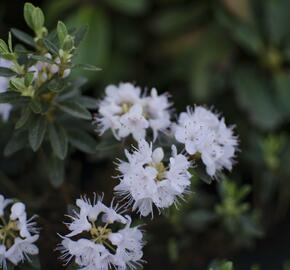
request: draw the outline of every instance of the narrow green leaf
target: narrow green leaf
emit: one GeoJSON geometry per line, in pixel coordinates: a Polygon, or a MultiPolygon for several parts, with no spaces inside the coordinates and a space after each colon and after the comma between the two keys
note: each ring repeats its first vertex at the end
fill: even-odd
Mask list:
{"type": "Polygon", "coordinates": [[[56,104],[59,109],[75,117],[87,120],[91,120],[92,117],[91,116],[90,112],[83,106],[73,101],[68,100],[60,104],[56,104]]]}
{"type": "Polygon", "coordinates": [[[10,139],[4,149],[4,156],[10,156],[16,152],[26,147],[27,147],[27,135],[22,132],[15,132],[10,139]]]}
{"type": "Polygon", "coordinates": [[[10,91],[6,92],[0,93],[0,104],[3,103],[13,103],[17,102],[21,99],[21,95],[18,93],[10,91]]]}
{"type": "Polygon", "coordinates": [[[74,35],[75,46],[77,47],[79,46],[81,42],[84,38],[88,31],[88,26],[83,26],[79,28],[74,35]]]}
{"type": "Polygon", "coordinates": [[[77,98],[78,103],[82,105],[86,108],[89,109],[96,109],[98,100],[97,99],[86,96],[79,96],[81,97],[77,98]]]}
{"type": "Polygon", "coordinates": [[[29,129],[29,143],[31,147],[34,152],[38,150],[42,143],[46,132],[47,126],[47,122],[45,117],[39,116],[35,116],[33,120],[30,122],[29,129]]]}
{"type": "Polygon", "coordinates": [[[21,41],[25,43],[30,46],[35,47],[35,43],[33,38],[28,34],[18,29],[12,28],[11,31],[13,35],[21,41]]]}
{"type": "Polygon", "coordinates": [[[33,16],[33,11],[35,8],[33,4],[29,3],[25,3],[24,8],[24,18],[27,24],[30,28],[34,30],[34,26],[32,18],[33,16]]]}
{"type": "Polygon", "coordinates": [[[62,127],[59,125],[55,125],[51,124],[50,126],[49,124],[49,137],[51,146],[55,155],[62,160],[66,158],[68,147],[68,138],[66,132],[63,127],[62,127]]]}
{"type": "Polygon", "coordinates": [[[25,86],[27,87],[31,85],[34,77],[34,73],[30,72],[29,72],[25,74],[25,79],[24,83],[25,81],[25,86]]]}
{"type": "Polygon", "coordinates": [[[13,52],[12,37],[11,32],[9,32],[8,37],[8,43],[9,51],[12,52],[13,52]]]}
{"type": "Polygon", "coordinates": [[[15,125],[15,129],[18,129],[22,127],[26,124],[28,120],[31,115],[31,111],[29,107],[26,107],[22,110],[20,118],[17,121],[15,125]]]}
{"type": "Polygon", "coordinates": [[[26,86],[25,88],[24,78],[12,78],[9,83],[10,85],[13,89],[21,91],[25,90],[26,86]]]}
{"type": "Polygon", "coordinates": [[[34,28],[35,31],[40,29],[44,26],[44,22],[45,20],[44,15],[42,11],[39,7],[36,7],[33,11],[33,12],[32,16],[33,15],[32,19],[34,28]]]}
{"type": "Polygon", "coordinates": [[[80,130],[73,130],[68,132],[69,138],[69,142],[76,148],[84,152],[89,154],[93,154],[96,153],[97,147],[97,143],[94,139],[94,138],[90,136],[87,132],[80,130]]]}
{"type": "Polygon", "coordinates": [[[49,51],[50,52],[55,55],[58,55],[58,50],[57,46],[48,39],[44,38],[46,39],[43,39],[44,44],[45,46],[49,51]]]}
{"type": "Polygon", "coordinates": [[[68,34],[68,32],[66,26],[63,22],[59,21],[57,25],[57,33],[61,48],[63,46],[65,39],[68,34]]]}
{"type": "Polygon", "coordinates": [[[52,185],[57,188],[61,186],[64,181],[65,175],[65,165],[64,161],[54,156],[53,156],[49,159],[47,169],[48,171],[49,179],[52,185]]]}
{"type": "Polygon", "coordinates": [[[30,107],[33,112],[37,114],[39,114],[42,110],[42,106],[40,101],[35,99],[32,99],[30,103],[30,107]]]}
{"type": "Polygon", "coordinates": [[[8,68],[2,67],[0,67],[0,77],[11,77],[17,75],[17,73],[12,70],[8,68]]]}
{"type": "Polygon", "coordinates": [[[78,64],[74,67],[80,68],[84,70],[91,71],[99,71],[103,69],[97,67],[93,65],[87,64],[78,64]]]}
{"type": "Polygon", "coordinates": [[[0,54],[5,54],[9,53],[8,47],[5,41],[1,39],[0,40],[0,54]]]}
{"type": "Polygon", "coordinates": [[[52,60],[46,57],[39,55],[31,55],[30,58],[34,60],[47,63],[51,64],[55,64],[52,60]]]}

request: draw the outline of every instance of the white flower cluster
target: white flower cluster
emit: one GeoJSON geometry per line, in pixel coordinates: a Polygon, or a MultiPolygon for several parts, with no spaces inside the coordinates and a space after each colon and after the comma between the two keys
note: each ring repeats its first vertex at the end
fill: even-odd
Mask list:
{"type": "MultiPolygon", "coordinates": [[[[8,119],[12,108],[11,104],[0,104],[0,116],[1,116],[3,121],[6,122],[8,119]]],[[[0,93],[6,92],[8,88],[9,82],[9,78],[0,76],[0,93]]],[[[2,58],[0,58],[0,67],[9,68],[11,68],[12,64],[12,62],[4,59],[2,58]]]]}
{"type": "Polygon", "coordinates": [[[38,230],[34,221],[34,216],[28,220],[24,203],[18,202],[13,203],[13,200],[9,199],[6,199],[0,194],[0,269],[6,270],[8,266],[8,262],[14,264],[12,265],[17,265],[25,260],[29,258],[29,255],[38,255],[38,247],[34,244],[37,240],[39,236],[38,234],[38,230]],[[9,210],[6,208],[10,205],[12,205],[9,210]]]}
{"type": "Polygon", "coordinates": [[[79,269],[94,270],[105,270],[114,268],[119,270],[134,269],[141,264],[143,242],[142,240],[143,236],[141,230],[137,227],[131,227],[131,218],[128,216],[123,216],[119,214],[117,209],[113,207],[113,203],[109,208],[102,203],[101,197],[96,200],[96,196],[93,202],[86,198],[79,199],[75,202],[80,211],[75,211],[73,216],[71,216],[72,222],[67,224],[70,233],[63,237],[63,240],[58,248],[62,253],[62,259],[69,263],[73,258],[79,269]]]}
{"type": "Polygon", "coordinates": [[[139,142],[138,148],[132,153],[125,151],[128,162],[120,161],[118,168],[121,174],[119,177],[120,183],[114,188],[117,194],[129,199],[129,204],[133,204],[133,210],[137,210],[141,216],[153,215],[153,204],[159,209],[166,208],[177,202],[178,198],[182,198],[184,193],[189,190],[191,173],[187,172],[191,165],[186,156],[182,154],[177,154],[177,149],[173,144],[172,149],[172,153],[168,162],[164,162],[164,153],[163,149],[159,147],[153,150],[152,143],[147,143],[144,139],[139,142]]]}
{"type": "Polygon", "coordinates": [[[219,170],[220,171],[224,168],[230,170],[232,169],[233,159],[238,142],[236,137],[233,134],[232,127],[228,128],[225,124],[224,118],[219,119],[217,115],[202,107],[196,106],[194,109],[188,108],[187,112],[181,113],[179,117],[178,122],[175,128],[174,134],[177,141],[184,144],[187,152],[191,155],[200,155],[203,163],[205,164],[207,173],[213,178],[219,170]]]}
{"type": "Polygon", "coordinates": [[[98,131],[101,135],[107,130],[111,129],[114,135],[118,140],[126,137],[131,134],[135,140],[145,139],[146,134],[146,130],[150,128],[152,129],[154,141],[157,137],[159,131],[165,131],[171,125],[170,117],[170,113],[169,109],[171,105],[166,94],[158,95],[157,90],[153,88],[149,96],[143,96],[141,93],[141,89],[129,83],[120,83],[118,86],[110,85],[105,89],[106,95],[104,99],[99,102],[99,114],[94,118],[98,126],[98,131]]]}

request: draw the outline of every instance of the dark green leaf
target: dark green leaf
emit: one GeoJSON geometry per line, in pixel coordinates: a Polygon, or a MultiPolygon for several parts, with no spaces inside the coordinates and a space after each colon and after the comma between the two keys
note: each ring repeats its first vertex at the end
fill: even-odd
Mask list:
{"type": "Polygon", "coordinates": [[[42,106],[40,101],[35,99],[32,99],[30,103],[30,107],[33,112],[37,114],[39,114],[42,110],[42,106]]]}
{"type": "Polygon", "coordinates": [[[74,67],[80,68],[84,70],[91,71],[100,71],[101,69],[93,65],[87,64],[78,64],[74,67]]]}
{"type": "Polygon", "coordinates": [[[253,123],[262,128],[266,129],[270,129],[275,127],[281,123],[283,116],[279,107],[276,102],[274,95],[269,83],[265,77],[249,67],[246,67],[237,71],[234,76],[234,85],[236,92],[237,96],[237,100],[242,108],[247,111],[253,123]]]}
{"type": "Polygon", "coordinates": [[[6,92],[0,93],[0,103],[15,103],[17,102],[22,98],[20,94],[15,92],[10,91],[6,92]]]}
{"type": "Polygon", "coordinates": [[[79,96],[81,97],[77,98],[77,102],[82,105],[86,108],[89,109],[95,109],[97,108],[97,104],[98,100],[90,97],[84,96],[79,96]]]}
{"type": "Polygon", "coordinates": [[[8,68],[2,67],[0,67],[0,77],[11,77],[17,75],[17,73],[12,70],[8,68]]]}
{"type": "Polygon", "coordinates": [[[64,112],[65,112],[75,117],[87,120],[91,120],[91,118],[92,118],[90,113],[85,107],[80,104],[73,101],[67,100],[69,101],[64,101],[64,102],[60,104],[56,104],[57,107],[64,112]]]}
{"type": "Polygon", "coordinates": [[[12,27],[11,31],[13,35],[21,41],[25,43],[30,46],[35,47],[35,43],[33,38],[28,34],[20,30],[13,28],[12,27]]]}
{"type": "Polygon", "coordinates": [[[50,181],[53,186],[56,187],[56,188],[61,186],[64,181],[65,175],[65,165],[64,161],[54,156],[52,156],[49,161],[48,164],[47,168],[49,176],[50,181]]]}
{"type": "Polygon", "coordinates": [[[21,112],[20,118],[17,121],[15,125],[15,129],[18,129],[24,126],[27,122],[31,114],[31,111],[29,107],[25,107],[21,112]]]}
{"type": "Polygon", "coordinates": [[[27,147],[27,135],[22,132],[15,132],[10,139],[4,149],[4,155],[6,156],[10,156],[16,152],[26,147],[27,147]]]}
{"type": "Polygon", "coordinates": [[[68,148],[68,138],[65,130],[59,125],[55,125],[51,124],[50,126],[49,124],[49,137],[51,146],[55,155],[59,158],[63,160],[66,157],[68,148]]]}
{"type": "Polygon", "coordinates": [[[39,55],[31,55],[30,58],[34,60],[47,63],[51,64],[55,64],[52,60],[46,57],[39,55]]]}
{"type": "Polygon", "coordinates": [[[79,130],[68,131],[69,138],[69,142],[76,148],[86,153],[92,154],[96,153],[97,145],[97,144],[93,137],[90,136],[87,132],[79,130]]]}
{"type": "Polygon", "coordinates": [[[29,143],[33,151],[37,151],[41,145],[43,141],[46,132],[47,126],[47,121],[45,117],[39,116],[34,116],[34,117],[30,123],[29,126],[29,143]]]}
{"type": "Polygon", "coordinates": [[[43,42],[45,46],[49,51],[50,52],[54,55],[58,55],[58,47],[48,39],[44,38],[43,41],[43,42]]]}
{"type": "Polygon", "coordinates": [[[88,26],[83,26],[79,28],[74,34],[75,40],[74,39],[75,43],[76,48],[77,47],[79,46],[81,42],[84,38],[88,31],[88,26]]]}

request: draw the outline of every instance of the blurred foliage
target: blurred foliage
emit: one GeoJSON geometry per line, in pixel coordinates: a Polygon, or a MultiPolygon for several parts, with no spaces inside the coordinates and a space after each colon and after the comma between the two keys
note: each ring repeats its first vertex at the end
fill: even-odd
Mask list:
{"type": "MultiPolygon", "coordinates": [[[[179,205],[179,210],[171,209],[169,214],[147,222],[148,244],[144,252],[148,262],[144,269],[205,269],[214,258],[220,259],[229,258],[235,263],[235,269],[246,270],[256,263],[263,270],[288,269],[285,262],[289,259],[289,242],[290,165],[290,69],[290,0],[201,0],[197,1],[183,0],[85,0],[42,0],[37,2],[45,9],[48,28],[52,28],[60,17],[68,26],[88,24],[90,30],[76,58],[77,63],[88,63],[102,68],[101,72],[84,74],[90,80],[83,92],[96,98],[101,97],[105,85],[122,81],[134,81],[140,85],[155,86],[162,91],[167,91],[173,96],[179,113],[186,105],[197,103],[213,105],[219,111],[223,112],[229,124],[235,124],[241,143],[241,151],[237,156],[238,163],[228,180],[208,185],[192,179],[197,191],[187,197],[187,203],[179,205]]],[[[122,155],[122,148],[108,139],[100,141],[98,154],[72,153],[66,165],[66,175],[64,183],[56,190],[45,183],[47,176],[43,162],[25,149],[9,158],[0,158],[0,183],[2,191],[25,200],[43,216],[42,224],[45,235],[59,230],[61,217],[66,205],[81,193],[103,190],[110,195],[115,180],[110,180],[114,166],[112,162],[114,157],[122,155]]],[[[0,30],[3,37],[12,24],[24,30],[24,22],[17,16],[22,9],[22,2],[14,0],[0,2],[0,30]]],[[[59,269],[50,258],[52,248],[57,241],[57,237],[42,236],[41,243],[44,250],[41,259],[43,269],[59,269]]],[[[0,145],[3,150],[13,126],[1,123],[0,145]]],[[[214,269],[232,269],[230,263],[226,264],[214,269]]],[[[77,69],[72,76],[84,75],[83,71],[77,69]]]]}

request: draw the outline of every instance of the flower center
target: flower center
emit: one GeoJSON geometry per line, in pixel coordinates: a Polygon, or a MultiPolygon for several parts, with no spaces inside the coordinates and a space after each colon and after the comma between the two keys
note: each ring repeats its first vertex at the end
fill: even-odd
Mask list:
{"type": "Polygon", "coordinates": [[[124,103],[121,104],[122,111],[121,114],[125,114],[125,113],[129,112],[129,111],[133,104],[124,102],[124,103]]]}
{"type": "Polygon", "coordinates": [[[155,168],[157,171],[157,175],[155,180],[158,181],[160,181],[164,179],[165,177],[166,168],[163,162],[159,162],[157,163],[153,163],[147,164],[151,167],[155,168]]]}
{"type": "Polygon", "coordinates": [[[92,226],[91,230],[90,228],[90,233],[92,238],[94,242],[105,245],[112,253],[116,252],[116,249],[109,240],[109,234],[113,231],[109,228],[106,227],[110,224],[106,222],[105,226],[95,226],[97,225],[93,222],[91,222],[92,226]]]}
{"type": "Polygon", "coordinates": [[[90,231],[91,235],[95,242],[102,244],[108,239],[108,235],[111,233],[111,229],[105,227],[99,226],[98,227],[94,226],[93,227],[90,231]]]}
{"type": "Polygon", "coordinates": [[[2,244],[8,248],[12,246],[15,238],[18,236],[19,236],[19,230],[15,221],[10,221],[7,223],[2,216],[0,219],[1,220],[0,229],[0,240],[1,244],[2,244]]]}

